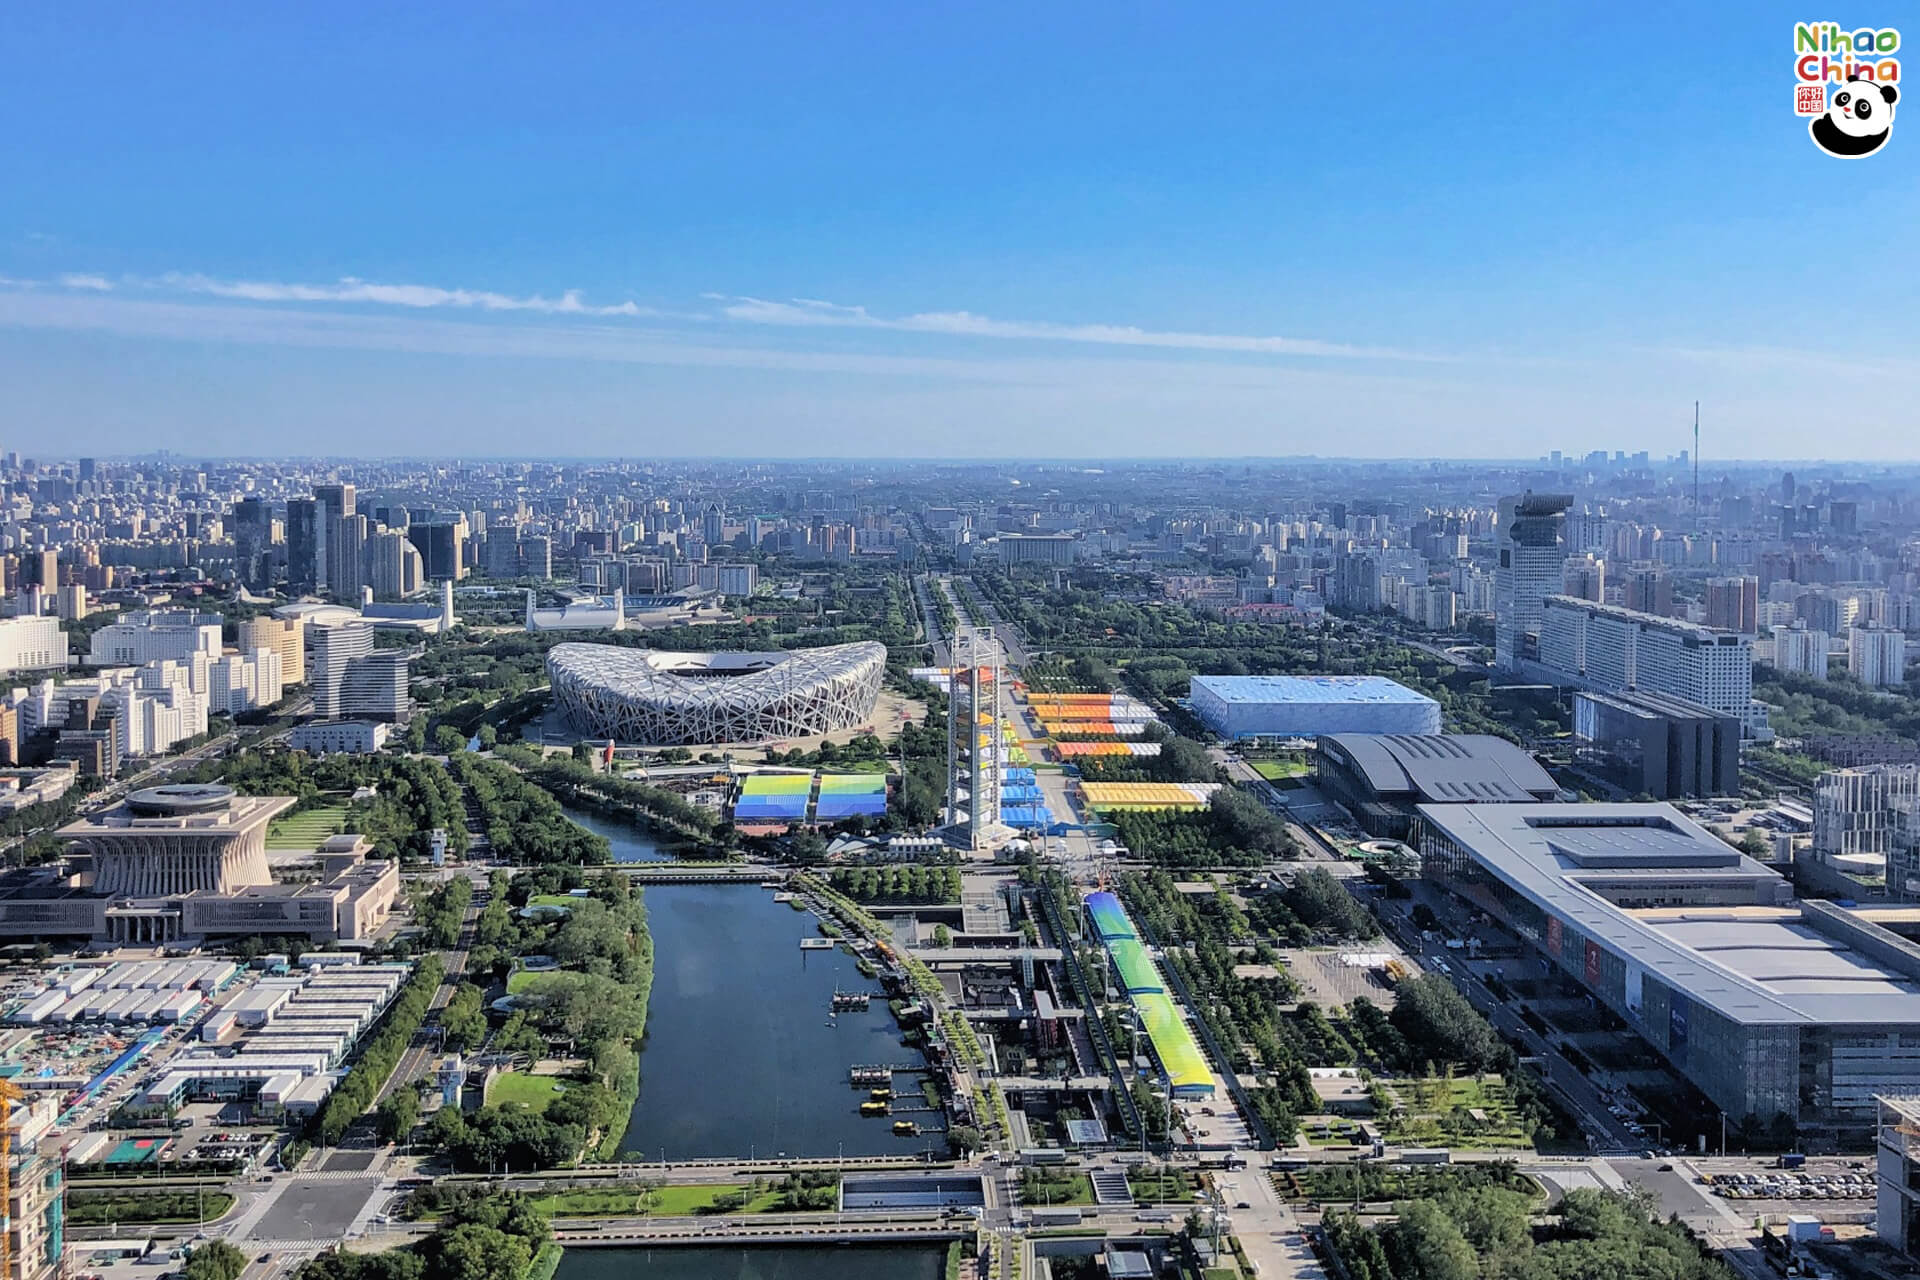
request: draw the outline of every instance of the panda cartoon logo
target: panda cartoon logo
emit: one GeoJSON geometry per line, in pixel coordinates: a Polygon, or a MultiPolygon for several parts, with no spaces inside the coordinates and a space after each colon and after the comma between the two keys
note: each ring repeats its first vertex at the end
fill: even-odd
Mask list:
{"type": "Polygon", "coordinates": [[[1830,97],[1827,111],[1810,122],[1809,129],[1813,142],[1827,154],[1841,158],[1859,158],[1876,152],[1889,138],[1899,91],[1892,85],[1857,79],[1836,86],[1830,97]]]}

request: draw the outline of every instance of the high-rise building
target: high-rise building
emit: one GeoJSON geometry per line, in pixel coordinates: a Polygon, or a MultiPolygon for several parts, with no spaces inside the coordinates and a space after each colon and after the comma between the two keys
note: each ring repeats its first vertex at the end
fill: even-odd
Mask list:
{"type": "Polygon", "coordinates": [[[346,693],[350,664],[357,658],[363,658],[373,653],[373,626],[365,622],[349,622],[333,626],[315,625],[307,638],[308,671],[315,716],[335,720],[345,715],[346,693]]]}
{"type": "Polygon", "coordinates": [[[407,535],[419,551],[424,562],[426,577],[430,579],[448,579],[457,581],[466,577],[464,554],[468,528],[464,515],[457,515],[450,519],[438,518],[430,522],[416,521],[408,526],[407,535]]]}
{"type": "Polygon", "coordinates": [[[703,514],[702,527],[702,539],[710,546],[717,546],[723,542],[725,524],[723,511],[718,503],[709,503],[703,514]]]}
{"type": "Polygon", "coordinates": [[[234,504],[232,515],[236,575],[242,586],[252,589],[263,589],[271,584],[272,509],[264,498],[247,497],[234,504]]]}
{"type": "Polygon", "coordinates": [[[1565,552],[1562,535],[1565,513],[1573,502],[1571,495],[1529,493],[1501,498],[1497,508],[1495,596],[1495,663],[1500,669],[1512,671],[1527,654],[1539,632],[1542,607],[1547,597],[1561,593],[1565,552]]]}
{"type": "Polygon", "coordinates": [[[48,596],[59,583],[59,568],[57,551],[43,550],[30,555],[27,562],[31,570],[31,583],[40,587],[48,596]]]}
{"type": "Polygon", "coordinates": [[[279,655],[282,680],[288,685],[305,681],[305,624],[302,619],[262,616],[245,620],[237,624],[237,647],[243,654],[264,648],[272,650],[279,655]]]}
{"type": "Polygon", "coordinates": [[[208,697],[213,711],[235,715],[273,705],[283,698],[285,685],[282,661],[278,652],[271,648],[258,648],[253,650],[223,655],[207,665],[208,697]]]}
{"type": "Polygon", "coordinates": [[[1634,565],[1627,571],[1622,584],[1622,602],[1627,609],[1663,617],[1671,616],[1673,611],[1672,583],[1664,569],[1653,565],[1634,565]]]}
{"type": "Polygon", "coordinates": [[[1540,629],[1538,658],[1542,674],[1572,686],[1610,692],[1647,692],[1679,699],[1738,718],[1748,739],[1768,737],[1765,706],[1752,698],[1752,638],[1603,604],[1556,596],[1545,601],[1540,629]]]}
{"type": "Polygon", "coordinates": [[[424,565],[419,551],[405,532],[387,531],[374,534],[368,538],[363,551],[364,585],[369,586],[376,598],[389,600],[402,599],[417,593],[425,587],[424,565]]]}
{"type": "Polygon", "coordinates": [[[1588,553],[1577,559],[1568,560],[1563,573],[1564,593],[1575,598],[1601,602],[1605,601],[1605,562],[1588,553]]]}
{"type": "Polygon", "coordinates": [[[1775,625],[1772,629],[1774,648],[1773,665],[1779,670],[1825,680],[1828,676],[1828,655],[1831,648],[1831,637],[1828,632],[1797,625],[1775,625]]]}
{"type": "Polygon", "coordinates": [[[316,626],[309,637],[310,677],[315,716],[327,719],[354,718],[394,721],[405,720],[410,710],[407,654],[402,650],[375,650],[372,623],[349,622],[332,626],[316,626]]]}
{"type": "Polygon", "coordinates": [[[317,591],[326,581],[325,510],[317,500],[296,498],[288,501],[287,508],[286,535],[289,589],[296,594],[317,591]]]}
{"type": "Polygon", "coordinates": [[[1886,687],[1905,684],[1905,636],[1894,628],[1856,627],[1849,630],[1848,670],[1850,675],[1871,687],[1886,687]]]}
{"type": "Polygon", "coordinates": [[[1706,622],[1709,627],[1752,635],[1757,633],[1759,605],[1759,578],[1752,576],[1709,578],[1706,588],[1706,622]]]}

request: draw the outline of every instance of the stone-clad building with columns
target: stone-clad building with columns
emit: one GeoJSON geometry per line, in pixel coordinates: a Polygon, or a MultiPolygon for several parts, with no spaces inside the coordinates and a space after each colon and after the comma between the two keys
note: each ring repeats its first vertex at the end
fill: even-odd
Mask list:
{"type": "Polygon", "coordinates": [[[398,887],[398,863],[366,859],[367,843],[356,837],[336,837],[309,856],[318,861],[318,877],[276,882],[266,851],[266,833],[270,822],[297,802],[289,796],[244,796],[223,785],[165,785],[132,792],[120,804],[69,823],[57,832],[66,845],[61,863],[0,875],[0,939],[88,940],[113,944],[153,944],[251,934],[305,936],[324,942],[365,937],[385,921],[398,887]]]}

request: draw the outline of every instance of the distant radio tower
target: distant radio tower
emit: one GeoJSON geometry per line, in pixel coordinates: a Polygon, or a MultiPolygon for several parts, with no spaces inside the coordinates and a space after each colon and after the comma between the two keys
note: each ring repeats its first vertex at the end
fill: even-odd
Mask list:
{"type": "Polygon", "coordinates": [[[1695,402],[1695,417],[1693,431],[1693,497],[1696,519],[1701,514],[1700,500],[1699,473],[1700,458],[1699,447],[1699,401],[1695,402]]]}

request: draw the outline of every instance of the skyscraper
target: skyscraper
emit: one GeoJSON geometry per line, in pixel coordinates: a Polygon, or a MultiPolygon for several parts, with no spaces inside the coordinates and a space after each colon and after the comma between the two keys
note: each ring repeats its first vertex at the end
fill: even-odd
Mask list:
{"type": "Polygon", "coordinates": [[[235,503],[232,514],[236,575],[243,586],[255,589],[263,588],[271,583],[271,550],[272,516],[270,504],[260,497],[246,497],[235,503]]]}
{"type": "Polygon", "coordinates": [[[288,500],[286,531],[289,588],[296,594],[317,590],[326,580],[325,531],[325,510],[316,499],[296,499],[288,500]]]}
{"type": "Polygon", "coordinates": [[[350,483],[314,485],[314,495],[323,512],[324,566],[318,577],[335,597],[342,600],[357,599],[361,582],[361,549],[366,539],[366,520],[357,514],[355,487],[350,483]]]}
{"type": "Polygon", "coordinates": [[[1561,592],[1565,552],[1562,535],[1565,513],[1574,501],[1571,495],[1528,493],[1503,498],[1498,502],[1496,540],[1498,555],[1495,588],[1495,636],[1496,666],[1503,670],[1514,671],[1539,629],[1543,600],[1561,592]]]}

